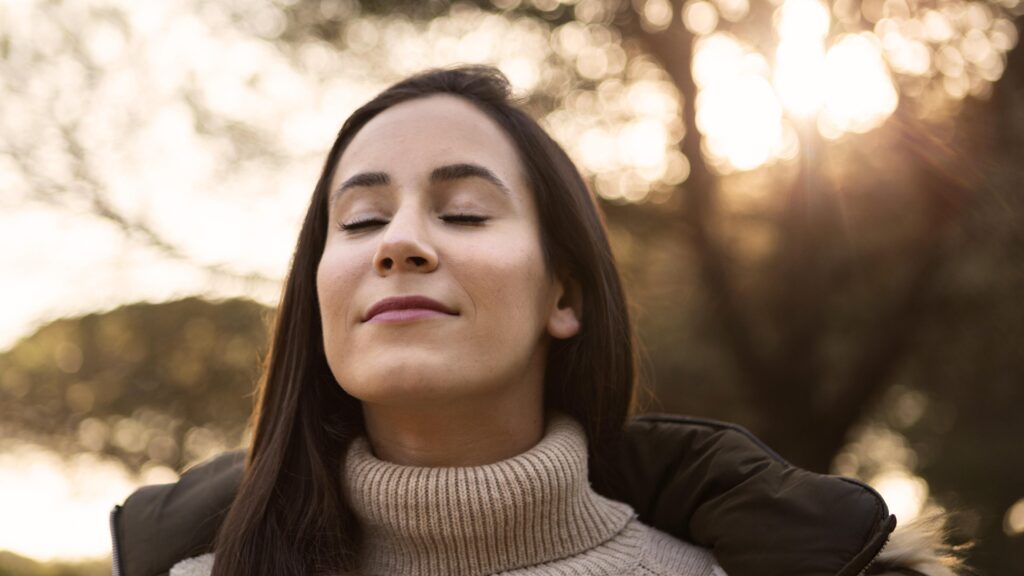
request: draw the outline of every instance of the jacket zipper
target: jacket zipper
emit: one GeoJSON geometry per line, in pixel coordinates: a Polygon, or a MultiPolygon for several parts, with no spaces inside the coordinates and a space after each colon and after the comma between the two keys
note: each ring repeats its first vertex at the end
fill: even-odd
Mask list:
{"type": "Polygon", "coordinates": [[[121,568],[120,547],[117,529],[117,518],[121,511],[122,505],[115,505],[111,511],[109,517],[109,521],[112,545],[112,576],[121,576],[122,573],[121,568]]]}
{"type": "Polygon", "coordinates": [[[891,532],[889,535],[886,535],[885,540],[882,545],[874,556],[864,567],[862,571],[858,573],[858,576],[864,576],[868,575],[868,571],[872,566],[884,550],[888,544],[891,536],[891,532]]]}
{"type": "MultiPolygon", "coordinates": [[[[871,547],[878,545],[878,547],[871,557],[856,574],[856,576],[867,576],[871,567],[875,564],[879,557],[891,541],[891,537],[896,525],[896,518],[888,513],[888,509],[886,505],[885,510],[885,514],[887,518],[880,526],[884,534],[881,544],[877,545],[877,536],[873,537],[866,547],[871,547]]],[[[844,575],[853,576],[854,573],[845,569],[840,571],[840,575],[844,575]]],[[[846,568],[853,568],[849,564],[846,568]]],[[[868,485],[868,489],[872,490],[868,485]]]]}

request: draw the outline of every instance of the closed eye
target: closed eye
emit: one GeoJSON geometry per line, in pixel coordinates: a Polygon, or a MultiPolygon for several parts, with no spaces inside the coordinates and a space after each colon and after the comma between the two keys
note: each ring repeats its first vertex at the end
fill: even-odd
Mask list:
{"type": "Polygon", "coordinates": [[[473,225],[479,225],[488,220],[489,218],[481,215],[467,214],[451,214],[447,215],[443,215],[440,217],[443,221],[473,225]]]}
{"type": "MultiPolygon", "coordinates": [[[[338,227],[340,231],[352,232],[378,226],[386,225],[388,221],[377,217],[373,217],[345,223],[339,223],[338,227]]],[[[471,214],[448,214],[440,216],[441,220],[447,223],[455,223],[467,225],[480,225],[490,219],[486,216],[471,214]]]]}
{"type": "Polygon", "coordinates": [[[385,220],[378,218],[368,218],[366,219],[358,220],[346,223],[339,223],[338,226],[339,230],[344,231],[354,231],[365,228],[370,228],[368,227],[383,225],[387,223],[385,220]]]}

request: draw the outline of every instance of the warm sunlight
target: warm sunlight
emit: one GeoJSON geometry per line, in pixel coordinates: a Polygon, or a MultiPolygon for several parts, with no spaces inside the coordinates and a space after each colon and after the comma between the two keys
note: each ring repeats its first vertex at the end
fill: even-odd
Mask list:
{"type": "Polygon", "coordinates": [[[1006,67],[1006,53],[1019,41],[1013,22],[973,4],[955,0],[943,3],[940,10],[922,10],[916,15],[903,0],[881,0],[865,8],[865,18],[874,23],[873,30],[854,33],[844,31],[861,16],[846,14],[845,4],[836,3],[835,27],[828,7],[818,0],[785,0],[774,13],[775,42],[770,48],[753,46],[726,32],[715,31],[719,17],[713,4],[702,0],[687,3],[682,16],[687,27],[698,36],[692,70],[700,89],[698,112],[700,128],[707,138],[704,154],[719,171],[750,170],[782,158],[794,158],[792,144],[783,141],[790,136],[789,121],[813,120],[824,138],[836,139],[847,133],[863,133],[879,127],[896,110],[899,100],[897,76],[919,79],[905,86],[911,95],[921,95],[930,77],[950,99],[987,95],[1006,67]],[[770,90],[765,90],[764,78],[770,79],[770,90]],[[766,54],[773,54],[770,66],[766,54]]]}
{"type": "Polygon", "coordinates": [[[798,142],[786,114],[794,120],[815,119],[823,137],[834,139],[847,132],[864,132],[880,125],[895,109],[898,97],[877,41],[869,34],[853,35],[845,34],[828,41],[830,16],[827,8],[816,0],[786,0],[776,11],[777,46],[773,66],[755,49],[729,34],[719,32],[698,40],[693,66],[694,77],[701,89],[698,98],[698,126],[706,137],[704,154],[721,171],[750,170],[775,160],[797,157],[798,142]]]}
{"type": "Polygon", "coordinates": [[[927,482],[922,478],[903,470],[894,470],[878,475],[869,482],[882,496],[889,508],[890,513],[896,515],[899,521],[903,522],[911,520],[919,514],[928,498],[929,490],[927,482]]]}
{"type": "Polygon", "coordinates": [[[842,35],[829,50],[825,59],[825,88],[824,109],[818,120],[819,131],[827,138],[836,138],[847,132],[863,133],[878,126],[895,111],[898,101],[898,96],[879,49],[878,44],[869,34],[842,35]]]}
{"type": "Polygon", "coordinates": [[[177,476],[167,468],[154,468],[139,478],[133,478],[123,465],[113,460],[105,460],[91,454],[81,454],[65,459],[46,449],[20,443],[0,450],[0,509],[7,520],[0,522],[0,550],[8,550],[39,560],[83,560],[109,555],[111,543],[107,515],[113,506],[140,485],[173,481],[177,476]]]}
{"type": "MultiPolygon", "coordinates": [[[[966,100],[981,108],[1006,105],[999,80],[1018,80],[1021,54],[1006,57],[1017,45],[1024,0],[768,0],[509,0],[412,3],[400,14],[385,4],[354,0],[195,0],[171,2],[120,0],[0,0],[0,251],[0,353],[11,364],[0,367],[0,549],[40,561],[100,558],[111,554],[107,513],[139,485],[172,480],[181,466],[164,454],[179,450],[183,461],[197,461],[227,448],[225,438],[199,425],[172,442],[166,426],[143,425],[126,402],[153,403],[152,388],[184,382],[179,397],[207,385],[196,404],[212,408],[206,394],[221,382],[191,377],[186,369],[134,379],[110,369],[85,378],[92,356],[80,334],[54,335],[47,348],[30,342],[33,332],[65,318],[77,326],[131,303],[164,303],[193,296],[212,301],[240,298],[275,307],[322,163],[345,117],[394,80],[428,68],[475,62],[493,65],[507,75],[515,95],[565,149],[606,211],[616,258],[637,293],[637,326],[649,332],[655,355],[675,362],[675,350],[688,350],[703,371],[727,370],[728,339],[706,337],[690,325],[727,326],[703,317],[703,290],[715,290],[715,258],[740,279],[720,289],[746,299],[798,276],[762,274],[759,263],[808,245],[810,256],[861,263],[860,249],[873,258],[896,244],[900,256],[915,246],[901,222],[955,222],[946,212],[1002,208],[966,196],[1020,187],[1009,169],[962,192],[920,195],[913,186],[930,182],[908,157],[876,151],[909,149],[885,129],[860,139],[905,112],[949,129],[951,151],[988,151],[953,138],[967,122],[954,113],[966,100]],[[820,244],[787,233],[783,202],[795,184],[834,183],[839,227],[825,218],[806,219],[838,232],[870,229],[864,244],[820,244]],[[33,365],[51,369],[55,381],[11,368],[19,345],[33,365]],[[45,447],[33,426],[43,421],[70,441],[45,447]],[[942,198],[942,218],[919,218],[911,211],[942,198]],[[3,416],[24,418],[25,437],[3,416]],[[639,15],[636,26],[623,24],[629,8],[639,15]],[[102,389],[124,381],[124,388],[105,396],[102,389]],[[821,156],[802,155],[806,146],[819,146],[821,156]]],[[[910,439],[874,430],[835,462],[838,473],[870,479],[903,522],[931,503],[910,439]],[[895,472],[868,458],[901,462],[895,472]]],[[[948,255],[951,291],[989,264],[969,241],[948,255]]],[[[993,516],[1010,536],[1024,532],[1024,494],[1011,493],[993,516]]],[[[866,293],[903,277],[885,272],[835,275],[822,259],[822,279],[862,277],[866,293]]],[[[857,358],[854,344],[824,339],[828,362],[857,358]]],[[[904,405],[906,428],[929,411],[923,396],[904,405]]],[[[734,306],[771,318],[770,297],[734,306]]],[[[111,367],[128,361],[126,350],[112,345],[111,367]]],[[[761,342],[760,315],[753,317],[753,342],[761,342]]],[[[866,304],[849,317],[874,320],[866,304]]],[[[664,361],[673,377],[691,369],[664,361]]],[[[847,301],[839,292],[822,311],[847,301]]],[[[921,246],[945,246],[930,234],[921,246]]],[[[763,340],[774,343],[776,333],[765,327],[763,340]]],[[[187,364],[163,353],[175,368],[187,364]]]]}
{"type": "Polygon", "coordinates": [[[1018,536],[1024,533],[1024,497],[1012,504],[1005,514],[1003,525],[1004,531],[1008,536],[1018,536]]]}
{"type": "Polygon", "coordinates": [[[707,137],[704,151],[716,165],[727,164],[739,170],[752,169],[775,157],[781,145],[783,131],[781,109],[768,81],[757,74],[748,74],[714,84],[702,90],[697,101],[698,108],[697,125],[707,137]]]}
{"type": "Polygon", "coordinates": [[[774,78],[775,87],[785,108],[796,117],[805,117],[813,114],[820,108],[825,88],[822,81],[825,71],[825,49],[824,42],[829,30],[829,14],[827,8],[816,0],[787,0],[776,12],[776,30],[779,40],[775,61],[774,78]]]}

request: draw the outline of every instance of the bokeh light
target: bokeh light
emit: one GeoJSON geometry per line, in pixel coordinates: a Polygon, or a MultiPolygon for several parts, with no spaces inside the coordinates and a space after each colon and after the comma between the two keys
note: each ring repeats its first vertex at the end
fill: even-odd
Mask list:
{"type": "Polygon", "coordinates": [[[1024,533],[1024,498],[1021,498],[1008,508],[1003,520],[1003,528],[1005,533],[1009,536],[1018,536],[1024,533]]]}
{"type": "Polygon", "coordinates": [[[769,67],[765,59],[733,35],[725,33],[715,33],[697,42],[692,66],[694,77],[699,89],[696,105],[697,111],[697,126],[704,136],[702,141],[707,159],[721,171],[753,169],[780,155],[784,149],[784,128],[782,107],[767,77],[769,67]]]}
{"type": "Polygon", "coordinates": [[[646,29],[652,32],[657,32],[665,29],[670,25],[673,15],[673,8],[669,0],[646,0],[643,4],[641,15],[643,24],[646,29]]]}
{"type": "Polygon", "coordinates": [[[824,111],[818,118],[819,131],[827,138],[836,138],[847,132],[864,133],[878,126],[895,111],[898,103],[897,93],[874,38],[866,34],[842,35],[829,50],[826,59],[824,111]]]}
{"type": "Polygon", "coordinates": [[[705,0],[688,0],[684,5],[682,13],[683,22],[687,29],[694,34],[701,36],[711,34],[715,29],[718,23],[718,12],[715,6],[705,0]]]}
{"type": "Polygon", "coordinates": [[[766,78],[753,74],[749,74],[714,84],[702,90],[697,100],[698,110],[697,127],[705,132],[705,152],[716,165],[722,166],[726,165],[742,170],[752,169],[764,163],[773,157],[781,140],[782,130],[782,111],[766,78]],[[740,134],[747,134],[745,139],[735,138],[740,134]]]}
{"type": "MultiPolygon", "coordinates": [[[[703,93],[708,92],[714,97],[698,97],[698,108],[702,103],[714,109],[697,113],[703,120],[700,129],[710,142],[705,147],[708,161],[721,172],[754,169],[779,159],[795,157],[782,139],[789,138],[788,119],[801,122],[811,119],[825,139],[835,140],[848,133],[864,133],[879,127],[896,111],[902,92],[911,97],[923,95],[928,84],[936,85],[950,103],[970,96],[986,97],[1005,70],[1007,53],[1019,42],[1012,18],[1018,2],[1001,12],[987,3],[947,0],[930,7],[909,4],[904,0],[836,0],[830,8],[817,0],[783,0],[773,12],[775,43],[757,47],[719,30],[719,17],[732,21],[749,9],[745,2],[691,0],[684,5],[682,16],[686,27],[697,36],[693,72],[703,93]],[[765,91],[761,82],[738,71],[744,58],[768,60],[762,54],[774,54],[770,65],[756,74],[771,79],[772,93],[765,91]],[[743,118],[750,107],[769,114],[772,120],[753,123],[743,131],[724,118],[743,118]],[[751,89],[759,100],[727,94],[725,86],[751,89]],[[777,122],[776,105],[782,105],[783,115],[777,122]],[[718,75],[716,82],[708,78],[709,73],[718,75]],[[718,81],[729,75],[728,85],[718,81]]],[[[931,110],[943,110],[943,106],[931,101],[931,110]]]]}
{"type": "Polygon", "coordinates": [[[921,513],[929,494],[928,484],[923,478],[901,471],[888,471],[873,478],[869,482],[882,496],[889,508],[890,513],[895,515],[902,522],[910,521],[921,513]]]}
{"type": "Polygon", "coordinates": [[[750,10],[750,5],[748,0],[715,0],[714,4],[722,18],[730,22],[736,22],[740,21],[747,16],[750,10]]]}
{"type": "MultiPolygon", "coordinates": [[[[855,430],[851,441],[834,459],[832,469],[834,474],[863,479],[880,493],[890,509],[890,513],[895,514],[901,523],[913,519],[927,508],[937,506],[930,498],[930,489],[927,481],[916,473],[919,457],[904,435],[889,426],[878,423],[864,425],[855,430]]],[[[897,385],[892,388],[888,396],[894,403],[889,407],[900,424],[910,425],[920,417],[924,400],[920,393],[897,385]]]]}
{"type": "Polygon", "coordinates": [[[827,85],[822,81],[826,73],[825,42],[830,26],[829,10],[817,0],[786,0],[775,14],[778,41],[773,78],[775,88],[784,107],[795,117],[807,117],[816,113],[822,105],[827,85]]]}

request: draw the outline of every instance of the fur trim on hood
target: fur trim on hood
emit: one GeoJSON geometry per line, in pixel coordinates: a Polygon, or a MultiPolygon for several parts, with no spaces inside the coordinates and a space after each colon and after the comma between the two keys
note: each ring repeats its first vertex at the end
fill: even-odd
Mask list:
{"type": "Polygon", "coordinates": [[[970,573],[963,559],[963,553],[970,545],[953,546],[948,543],[949,529],[947,524],[948,514],[940,510],[933,509],[924,511],[912,520],[905,523],[899,523],[884,548],[865,573],[872,576],[961,576],[970,573]]]}
{"type": "Polygon", "coordinates": [[[169,576],[208,576],[212,571],[214,560],[214,553],[207,553],[199,556],[183,560],[174,565],[169,572],[169,576]]]}

